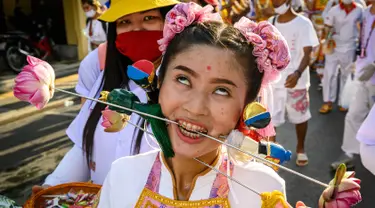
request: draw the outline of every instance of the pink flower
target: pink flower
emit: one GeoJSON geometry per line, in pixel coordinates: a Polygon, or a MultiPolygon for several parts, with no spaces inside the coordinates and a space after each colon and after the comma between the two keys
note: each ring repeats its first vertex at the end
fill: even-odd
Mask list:
{"type": "Polygon", "coordinates": [[[248,41],[250,43],[254,45],[253,54],[257,57],[256,61],[257,61],[259,71],[264,73],[263,83],[262,84],[263,86],[275,81],[279,78],[279,74],[281,70],[284,70],[290,61],[290,55],[288,47],[286,41],[278,30],[266,21],[264,21],[257,23],[250,20],[243,16],[238,22],[234,24],[234,27],[237,28],[248,41]]]}
{"type": "Polygon", "coordinates": [[[166,17],[163,33],[163,38],[158,41],[159,46],[159,50],[165,53],[167,47],[170,42],[175,36],[176,34],[181,33],[184,29],[190,25],[195,22],[201,23],[208,20],[213,21],[217,21],[221,22],[223,21],[219,13],[213,13],[214,9],[211,5],[207,5],[203,8],[197,4],[192,2],[188,3],[180,3],[176,5],[173,9],[169,11],[166,17]]]}
{"type": "Polygon", "coordinates": [[[54,92],[54,86],[55,76],[54,69],[48,63],[37,58],[31,56],[27,56],[28,65],[24,67],[21,73],[19,73],[15,79],[15,86],[13,90],[14,96],[23,101],[26,101],[35,106],[39,109],[43,108],[53,96],[54,92]]]}
{"type": "Polygon", "coordinates": [[[342,180],[339,186],[338,187],[338,192],[336,196],[332,199],[332,194],[334,190],[334,188],[331,184],[333,183],[331,182],[329,187],[323,191],[323,192],[319,200],[319,208],[349,208],[355,205],[361,201],[362,199],[360,191],[360,180],[356,178],[354,178],[354,172],[347,172],[345,177],[342,180]]]}
{"type": "Polygon", "coordinates": [[[115,111],[109,110],[108,106],[103,112],[102,110],[103,120],[101,124],[105,129],[104,131],[107,132],[117,132],[121,130],[126,126],[127,122],[130,118],[131,117],[125,114],[121,114],[115,111]]]}

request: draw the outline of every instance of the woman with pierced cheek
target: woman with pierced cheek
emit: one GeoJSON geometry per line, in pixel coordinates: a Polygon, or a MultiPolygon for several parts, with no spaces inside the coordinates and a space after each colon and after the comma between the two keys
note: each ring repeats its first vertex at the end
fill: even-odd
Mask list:
{"type": "MultiPolygon", "coordinates": [[[[129,79],[127,73],[127,67],[140,60],[147,60],[154,63],[155,67],[159,66],[162,54],[158,48],[157,40],[163,37],[164,16],[179,1],[173,0],[136,0],[112,0],[110,8],[98,18],[108,23],[108,29],[107,42],[88,54],[81,63],[79,70],[79,80],[75,89],[77,93],[89,97],[99,98],[101,91],[110,91],[116,88],[124,88],[134,93],[145,103],[148,99],[145,90],[129,79]]],[[[105,111],[105,105],[87,100],[82,100],[82,107],[79,113],[67,130],[67,134],[74,144],[73,148],[67,153],[52,174],[47,177],[43,186],[33,186],[33,194],[46,187],[69,182],[83,182],[91,180],[97,184],[102,184],[108,172],[112,162],[121,157],[149,151],[153,148],[145,141],[143,132],[130,125],[118,127],[112,126],[102,127],[111,124],[102,118],[102,111],[105,111]]],[[[139,115],[132,115],[129,122],[143,126],[144,121],[139,115]]]]}
{"type": "MultiPolygon", "coordinates": [[[[276,190],[285,195],[285,181],[271,168],[261,163],[249,161],[242,165],[234,162],[221,144],[201,135],[199,132],[218,138],[222,135],[228,135],[232,130],[236,129],[246,105],[255,101],[259,94],[260,89],[276,79],[289,62],[290,56],[286,42],[279,32],[268,22],[255,23],[243,17],[235,26],[226,26],[218,13],[212,13],[213,8],[203,8],[194,3],[179,3],[167,15],[163,38],[158,42],[164,54],[159,73],[159,84],[160,88],[159,103],[164,117],[175,122],[168,125],[166,129],[174,154],[168,155],[158,150],[131,157],[121,158],[114,162],[101,190],[99,208],[146,207],[196,207],[203,208],[210,207],[227,208],[264,207],[259,195],[245,188],[246,187],[261,193],[276,190]],[[231,176],[241,183],[244,187],[236,183],[231,184],[230,180],[200,162],[208,164],[231,176]]],[[[298,203],[298,207],[307,207],[302,203],[298,203]]],[[[278,203],[275,207],[287,207],[278,203]]],[[[155,136],[158,129],[153,129],[155,136]]],[[[357,188],[349,190],[355,192],[357,188]]]]}

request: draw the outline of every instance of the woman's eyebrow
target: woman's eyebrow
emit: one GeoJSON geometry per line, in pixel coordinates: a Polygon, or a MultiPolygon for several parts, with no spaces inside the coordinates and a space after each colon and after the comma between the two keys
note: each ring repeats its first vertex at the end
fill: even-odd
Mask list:
{"type": "Polygon", "coordinates": [[[192,75],[194,77],[198,77],[198,74],[193,70],[186,66],[180,65],[177,66],[173,69],[181,70],[192,75]]]}
{"type": "Polygon", "coordinates": [[[233,82],[231,80],[220,78],[213,78],[211,82],[211,83],[218,84],[226,84],[231,85],[237,88],[237,85],[233,82]]]}
{"type": "MultiPolygon", "coordinates": [[[[226,84],[231,85],[237,88],[238,86],[232,81],[227,79],[221,78],[213,78],[211,81],[211,83],[218,84],[226,84]]],[[[191,75],[196,78],[197,77],[199,76],[198,73],[186,66],[180,65],[179,65],[174,68],[176,70],[180,70],[185,72],[191,75]]]]}

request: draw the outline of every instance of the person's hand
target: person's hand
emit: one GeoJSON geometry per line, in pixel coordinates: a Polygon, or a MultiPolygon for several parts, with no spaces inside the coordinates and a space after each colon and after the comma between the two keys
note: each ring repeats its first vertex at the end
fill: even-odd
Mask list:
{"type": "Polygon", "coordinates": [[[299,73],[297,72],[295,72],[291,74],[287,77],[286,82],[284,86],[287,88],[294,88],[297,84],[300,77],[299,73]]]}
{"type": "Polygon", "coordinates": [[[342,163],[338,168],[334,179],[329,183],[329,187],[324,190],[319,200],[319,208],[342,208],[351,207],[359,203],[362,199],[360,191],[360,179],[354,178],[355,172],[346,172],[346,167],[342,163]]]}
{"type": "Polygon", "coordinates": [[[39,192],[51,186],[47,185],[44,185],[42,186],[36,185],[32,187],[32,196],[33,196],[39,192]]]}

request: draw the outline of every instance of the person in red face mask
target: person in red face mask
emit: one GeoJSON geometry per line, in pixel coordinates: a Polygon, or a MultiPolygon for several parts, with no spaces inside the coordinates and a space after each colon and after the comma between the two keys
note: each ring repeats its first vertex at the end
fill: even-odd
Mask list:
{"type": "MultiPolygon", "coordinates": [[[[180,3],[176,0],[112,0],[110,8],[101,15],[99,19],[108,23],[107,42],[101,45],[87,55],[80,65],[79,72],[79,80],[75,90],[82,95],[99,98],[101,91],[110,91],[116,88],[126,88],[138,96],[143,103],[148,100],[145,90],[130,80],[127,74],[127,67],[140,60],[145,59],[154,63],[155,67],[159,66],[162,54],[159,50],[158,40],[163,37],[164,18],[167,13],[175,4],[180,3]]],[[[64,157],[53,173],[48,176],[42,186],[33,186],[33,194],[47,187],[70,182],[82,182],[91,180],[94,184],[102,184],[108,172],[111,165],[117,158],[145,152],[154,149],[145,141],[143,132],[130,125],[125,126],[112,122],[117,115],[101,113],[105,110],[105,105],[82,99],[82,107],[79,113],[66,131],[67,135],[73,141],[74,146],[64,157]]],[[[144,120],[137,115],[131,115],[130,122],[143,126],[144,120]]]]}

